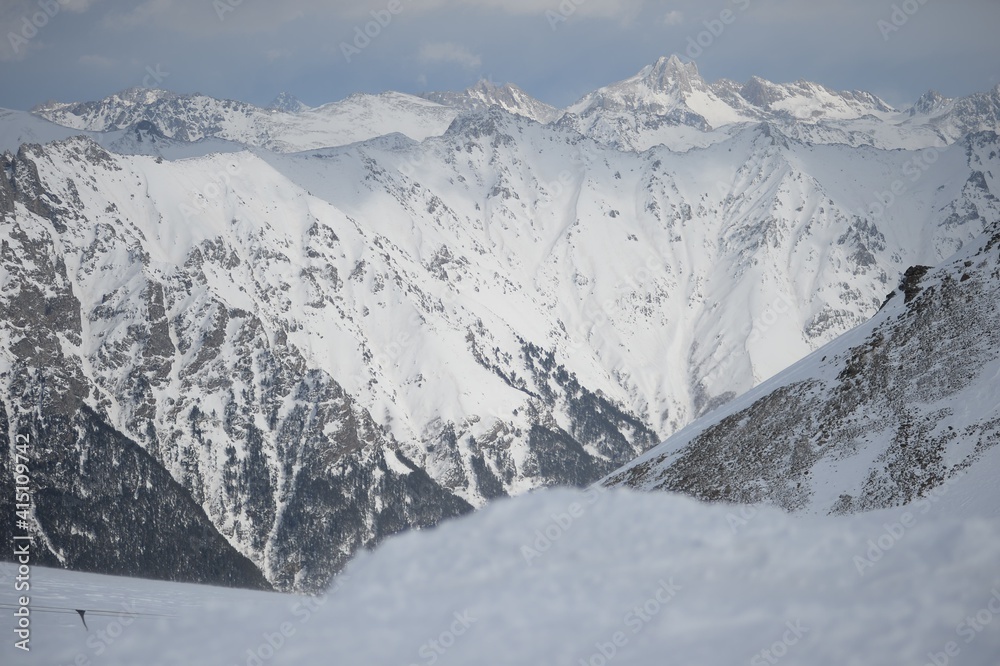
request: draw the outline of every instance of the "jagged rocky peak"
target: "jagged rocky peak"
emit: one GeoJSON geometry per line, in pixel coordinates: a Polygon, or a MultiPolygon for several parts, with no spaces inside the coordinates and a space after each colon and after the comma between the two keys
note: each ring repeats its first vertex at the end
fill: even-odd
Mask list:
{"type": "Polygon", "coordinates": [[[467,89],[466,93],[474,93],[486,98],[493,96],[508,94],[512,92],[521,92],[518,87],[510,83],[498,84],[487,78],[481,78],[477,83],[467,89]]]}
{"type": "Polygon", "coordinates": [[[490,106],[485,108],[464,113],[455,118],[445,133],[445,136],[460,136],[468,138],[477,138],[485,136],[494,136],[505,142],[514,140],[510,133],[517,127],[517,118],[496,106],[490,106]]]}
{"type": "Polygon", "coordinates": [[[290,93],[286,92],[281,92],[271,101],[267,108],[271,110],[292,113],[297,113],[308,110],[310,108],[296,97],[290,93]]]}
{"type": "Polygon", "coordinates": [[[147,136],[157,138],[166,138],[162,131],[158,128],[156,124],[149,120],[142,120],[134,125],[133,129],[136,134],[140,136],[147,136]]]}
{"type": "MultiPolygon", "coordinates": [[[[176,99],[182,96],[169,90],[141,87],[131,87],[109,97],[108,100],[117,100],[123,103],[131,105],[146,105],[165,100],[176,99]]],[[[201,96],[197,94],[193,96],[201,96]]]]}
{"type": "MultiPolygon", "coordinates": [[[[739,114],[726,106],[701,76],[694,62],[685,63],[677,54],[659,59],[628,78],[601,88],[585,96],[567,108],[567,112],[579,115],[599,117],[606,115],[625,114],[627,124],[634,125],[636,121],[632,116],[637,113],[657,117],[676,115],[671,121],[707,128],[716,124],[706,120],[699,112],[690,107],[691,93],[700,92],[709,106],[717,110],[721,109],[728,120],[735,120],[739,114]]],[[[662,121],[652,118],[651,122],[657,125],[662,121]]],[[[712,118],[720,123],[722,119],[712,118]]]]}
{"type": "Polygon", "coordinates": [[[152,105],[162,101],[172,100],[181,97],[176,93],[162,89],[139,87],[130,87],[100,100],[84,102],[63,102],[49,101],[35,107],[31,112],[45,117],[54,112],[65,111],[76,114],[80,114],[87,110],[100,106],[107,107],[140,107],[152,105]]]}
{"type": "Polygon", "coordinates": [[[679,56],[675,55],[661,57],[654,63],[643,68],[639,73],[636,78],[652,90],[658,92],[670,92],[676,90],[683,92],[690,92],[706,85],[702,78],[694,61],[685,63],[679,56]]]}
{"type": "Polygon", "coordinates": [[[771,82],[757,76],[752,76],[742,88],[739,93],[745,100],[758,107],[763,108],[768,108],[771,104],[780,100],[785,97],[780,88],[771,82]]]}
{"type": "Polygon", "coordinates": [[[526,100],[530,98],[525,92],[515,85],[510,83],[498,84],[486,78],[480,80],[475,84],[467,89],[464,94],[471,98],[478,99],[488,106],[495,105],[507,109],[516,108],[524,104],[526,100]]]}
{"type": "Polygon", "coordinates": [[[945,97],[935,90],[930,90],[920,97],[910,110],[910,115],[928,115],[933,113],[947,104],[951,100],[945,97]]]}
{"type": "Polygon", "coordinates": [[[484,78],[462,92],[431,92],[420,95],[424,98],[442,105],[465,111],[476,111],[495,106],[513,114],[520,115],[544,123],[551,122],[561,116],[558,109],[536,99],[514,84],[509,83],[499,84],[484,78]]]}
{"type": "Polygon", "coordinates": [[[754,75],[744,84],[739,93],[742,98],[759,109],[774,111],[794,112],[797,107],[805,110],[806,117],[820,117],[832,114],[841,117],[855,117],[875,113],[892,113],[894,109],[874,94],[860,90],[837,91],[813,82],[802,80],[787,84],[778,84],[754,75]],[[775,109],[775,105],[786,100],[791,100],[785,104],[788,108],[775,109]]]}

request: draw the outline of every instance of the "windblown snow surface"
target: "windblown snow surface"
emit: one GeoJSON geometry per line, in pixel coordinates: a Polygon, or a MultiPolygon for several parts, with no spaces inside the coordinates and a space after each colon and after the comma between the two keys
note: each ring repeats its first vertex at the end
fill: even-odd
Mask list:
{"type": "MultiPolygon", "coordinates": [[[[37,569],[32,570],[32,601],[37,607],[103,609],[122,615],[91,615],[87,631],[75,613],[33,612],[31,653],[15,651],[9,631],[0,654],[4,663],[137,665],[174,664],[248,665],[277,664],[535,664],[539,665],[662,664],[709,665],[786,663],[811,665],[996,664],[1000,655],[1000,497],[990,471],[998,462],[995,448],[989,461],[911,505],[847,517],[791,516],[778,510],[703,504],[680,495],[619,490],[550,490],[498,502],[469,517],[391,539],[374,553],[355,558],[325,596],[300,597],[37,569]]],[[[11,604],[12,586],[4,582],[0,604],[11,604]]],[[[13,565],[1,564],[0,576],[13,576],[13,565]]]]}

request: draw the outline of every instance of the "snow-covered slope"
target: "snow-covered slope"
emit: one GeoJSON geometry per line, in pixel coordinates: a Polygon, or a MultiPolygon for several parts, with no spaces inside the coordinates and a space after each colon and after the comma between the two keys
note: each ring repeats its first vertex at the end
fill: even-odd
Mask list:
{"type": "Polygon", "coordinates": [[[344,145],[396,132],[418,140],[442,133],[456,116],[456,111],[421,98],[393,92],[375,95],[355,94],[344,100],[309,109],[298,108],[293,112],[283,109],[262,109],[243,102],[216,99],[202,95],[181,95],[157,89],[132,88],[96,102],[68,103],[50,102],[36,107],[32,112],[55,123],[74,128],[99,132],[131,128],[141,121],[150,121],[167,136],[182,141],[197,141],[208,136],[281,152],[293,152],[325,147],[344,145]]]}
{"type": "MultiPolygon", "coordinates": [[[[1000,650],[1000,574],[1000,519],[976,517],[955,504],[950,493],[912,506],[851,517],[794,517],[766,508],[741,523],[739,507],[705,505],[674,495],[556,491],[497,503],[477,514],[430,531],[397,537],[352,563],[327,594],[314,599],[93,576],[38,569],[32,571],[33,601],[39,608],[88,609],[89,633],[75,613],[33,612],[31,654],[17,653],[9,636],[0,649],[4,663],[71,664],[78,654],[101,665],[250,664],[455,664],[577,666],[581,664],[805,664],[821,666],[945,663],[993,665],[1000,650]]],[[[995,482],[982,485],[978,505],[998,499],[995,482]]],[[[0,563],[0,576],[14,569],[0,563]]]]}
{"type": "MultiPolygon", "coordinates": [[[[816,513],[848,513],[901,505],[937,491],[942,485],[979,466],[995,472],[995,446],[1000,440],[1000,220],[995,217],[985,235],[936,269],[913,267],[873,320],[847,334],[727,406],[698,421],[605,480],[604,484],[651,490],[681,491],[706,499],[753,503],[767,501],[788,509],[816,513]]],[[[983,178],[997,178],[989,172],[983,178]]]]}
{"type": "Polygon", "coordinates": [[[56,124],[26,112],[6,109],[0,109],[0,152],[16,152],[20,145],[27,143],[46,143],[57,140],[65,139],[82,133],[80,131],[56,124]]]}

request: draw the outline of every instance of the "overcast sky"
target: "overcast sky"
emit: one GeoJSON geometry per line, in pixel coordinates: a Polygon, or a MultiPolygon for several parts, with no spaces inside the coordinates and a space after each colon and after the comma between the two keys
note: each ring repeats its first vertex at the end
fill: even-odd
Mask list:
{"type": "Polygon", "coordinates": [[[628,77],[661,55],[677,54],[695,60],[705,79],[732,78],[742,81],[755,74],[781,83],[805,78],[834,88],[871,90],[896,106],[908,105],[931,87],[951,97],[987,90],[1000,83],[1000,0],[677,0],[212,0],[0,0],[0,107],[26,109],[48,99],[71,101],[97,99],[131,86],[150,86],[267,104],[278,92],[288,91],[311,105],[338,100],[353,92],[458,90],[482,78],[515,83],[542,100],[562,107],[597,87],[628,77]],[[701,53],[690,45],[701,39],[701,53]]]}

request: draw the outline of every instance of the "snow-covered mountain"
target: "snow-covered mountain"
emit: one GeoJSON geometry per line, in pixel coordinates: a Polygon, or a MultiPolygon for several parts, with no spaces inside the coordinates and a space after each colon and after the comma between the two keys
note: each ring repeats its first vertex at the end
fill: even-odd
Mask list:
{"type": "MultiPolygon", "coordinates": [[[[969,473],[1000,440],[1000,224],[995,217],[985,235],[937,268],[913,266],[873,320],[831,343],[729,405],[700,420],[605,480],[606,485],[643,489],[681,491],[703,499],[748,503],[769,502],[790,510],[818,513],[850,513],[903,505],[938,491],[943,485],[969,473]]],[[[997,179],[989,170],[983,178],[997,179]]]]}
{"type": "MultiPolygon", "coordinates": [[[[728,99],[733,99],[738,104],[745,101],[760,109],[773,114],[787,114],[790,118],[808,121],[857,119],[866,116],[883,116],[895,114],[895,110],[876,96],[863,91],[853,91],[837,92],[818,84],[802,81],[791,84],[776,84],[755,76],[739,89],[739,100],[730,95],[728,99]]],[[[727,88],[728,81],[721,81],[712,87],[722,95],[727,88]]]]}
{"type": "Polygon", "coordinates": [[[761,114],[739,96],[726,95],[724,100],[702,78],[694,62],[684,63],[677,55],[661,58],[657,62],[642,69],[638,74],[623,81],[598,89],[567,108],[567,112],[584,117],[599,115],[606,115],[610,112],[647,114],[653,116],[665,116],[674,115],[682,122],[705,128],[710,128],[762,118],[761,114]]]}
{"type": "MultiPolygon", "coordinates": [[[[51,563],[99,569],[128,560],[117,572],[159,570],[124,546],[102,556],[99,525],[115,493],[168,493],[171,507],[199,506],[206,547],[177,571],[226,562],[214,579],[303,590],[318,590],[354,553],[406,528],[428,526],[501,497],[552,485],[586,485],[612,472],[670,435],[872,317],[909,266],[937,264],[977,239],[999,215],[1000,140],[994,131],[953,136],[921,120],[911,128],[864,93],[836,93],[808,84],[759,87],[752,103],[733,82],[705,85],[692,65],[665,58],[626,85],[604,88],[573,112],[545,125],[503,105],[504,95],[488,88],[444,104],[393,93],[354,96],[336,104],[289,113],[200,97],[136,89],[100,102],[40,107],[38,114],[81,128],[86,136],[23,146],[4,155],[0,192],[0,395],[6,434],[30,433],[43,451],[40,532],[51,563]],[[113,470],[127,460],[116,482],[92,494],[89,460],[113,470]],[[881,149],[871,137],[904,137],[922,150],[881,149]],[[682,153],[651,138],[669,136],[687,141],[682,153]],[[642,122],[609,123],[641,108],[642,122]],[[803,119],[788,111],[823,107],[803,119]]],[[[108,520],[137,553],[182,557],[158,540],[178,537],[151,500],[108,520]]],[[[991,92],[978,104],[926,99],[922,116],[942,118],[962,107],[972,126],[991,123],[991,92]]],[[[9,117],[10,137],[23,135],[24,114],[9,117]]]]}
{"type": "Polygon", "coordinates": [[[60,125],[97,132],[128,129],[142,121],[152,122],[164,135],[182,141],[197,141],[208,137],[228,140],[280,152],[294,152],[318,148],[344,145],[396,132],[417,140],[442,133],[457,114],[454,110],[414,96],[391,92],[376,95],[356,94],[344,100],[309,109],[263,109],[243,102],[216,99],[202,95],[181,95],[158,89],[132,88],[96,102],[72,103],[49,102],[34,108],[33,113],[60,125]]]}
{"type": "Polygon", "coordinates": [[[290,113],[299,113],[311,109],[292,94],[285,92],[280,92],[268,106],[268,109],[290,113]]]}
{"type": "Polygon", "coordinates": [[[480,111],[496,106],[510,113],[526,117],[544,124],[555,120],[562,115],[559,110],[532,97],[516,86],[510,83],[499,85],[484,79],[473,86],[461,92],[435,92],[425,93],[420,96],[439,104],[464,111],[480,111]]]}
{"type": "Polygon", "coordinates": [[[938,128],[943,136],[954,137],[985,129],[995,129],[1000,123],[1000,83],[990,91],[972,94],[966,97],[955,99],[945,98],[934,91],[930,91],[920,98],[908,111],[911,120],[907,121],[909,125],[925,124],[938,128]]]}
{"type": "MultiPolygon", "coordinates": [[[[686,142],[702,146],[719,128],[756,121],[810,126],[829,122],[873,118],[888,122],[898,112],[872,94],[858,91],[837,92],[818,84],[801,81],[793,84],[776,84],[755,76],[744,85],[724,79],[710,85],[701,76],[694,62],[684,62],[677,56],[663,57],[631,78],[594,91],[566,109],[571,116],[564,121],[584,133],[606,142],[626,148],[643,149],[661,142],[684,150],[686,142]]],[[[822,143],[833,143],[828,137],[822,143]]]]}
{"type": "Polygon", "coordinates": [[[604,143],[624,149],[643,150],[660,143],[679,151],[724,140],[736,127],[749,122],[765,121],[779,126],[784,133],[810,143],[914,149],[949,145],[971,131],[996,131],[1000,126],[997,110],[1000,93],[996,90],[955,100],[926,96],[908,111],[898,111],[874,95],[864,91],[836,91],[819,84],[805,81],[780,85],[755,76],[743,84],[727,79],[708,84],[701,76],[694,62],[685,62],[676,55],[662,58],[626,80],[598,89],[567,108],[567,116],[558,121],[604,143]]]}

